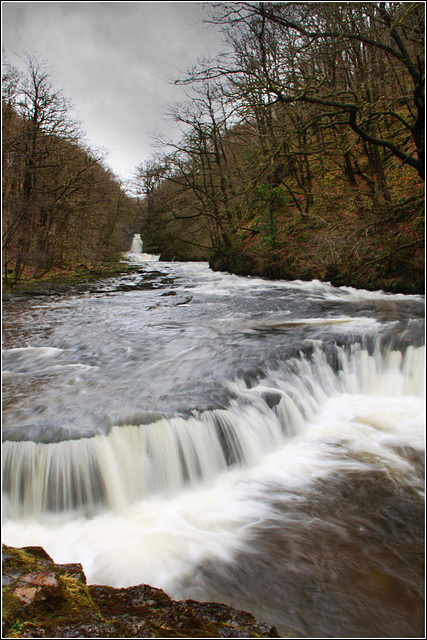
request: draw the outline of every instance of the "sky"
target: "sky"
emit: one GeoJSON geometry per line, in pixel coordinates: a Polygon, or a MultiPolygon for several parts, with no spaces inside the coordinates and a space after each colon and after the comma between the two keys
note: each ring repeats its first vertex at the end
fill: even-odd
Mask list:
{"type": "Polygon", "coordinates": [[[36,53],[46,60],[52,72],[53,85],[62,90],[75,106],[74,114],[80,122],[92,147],[106,149],[108,153],[106,164],[123,180],[131,178],[137,165],[149,159],[153,152],[153,133],[159,132],[176,137],[172,132],[172,126],[166,115],[166,107],[183,99],[183,88],[170,82],[179,77],[201,57],[213,54],[220,49],[221,35],[215,27],[200,22],[210,2],[2,2],[2,46],[9,62],[22,69],[25,53],[36,53]]]}

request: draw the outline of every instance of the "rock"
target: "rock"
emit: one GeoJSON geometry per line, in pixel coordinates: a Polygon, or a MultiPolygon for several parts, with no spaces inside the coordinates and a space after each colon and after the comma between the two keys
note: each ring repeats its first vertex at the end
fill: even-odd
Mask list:
{"type": "Polygon", "coordinates": [[[252,615],[218,603],[202,603],[191,600],[174,601],[163,591],[144,584],[121,589],[99,585],[88,585],[81,564],[56,565],[41,547],[14,548],[3,545],[3,637],[42,638],[192,638],[279,638],[277,630],[268,624],[256,621],[252,615]]]}
{"type": "Polygon", "coordinates": [[[3,637],[60,637],[62,622],[70,619],[84,621],[85,623],[98,621],[99,615],[89,594],[85,582],[81,580],[82,566],[78,565],[56,565],[47,553],[40,547],[31,547],[17,549],[3,545],[3,578],[7,584],[3,588],[3,637]]]}

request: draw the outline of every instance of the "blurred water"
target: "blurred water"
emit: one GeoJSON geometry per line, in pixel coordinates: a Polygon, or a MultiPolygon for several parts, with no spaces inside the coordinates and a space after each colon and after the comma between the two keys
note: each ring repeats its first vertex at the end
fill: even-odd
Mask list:
{"type": "Polygon", "coordinates": [[[130,251],[125,253],[124,257],[127,261],[135,263],[143,263],[148,262],[159,261],[160,255],[149,254],[142,251],[143,247],[143,243],[140,234],[134,234],[132,242],[130,251]]]}
{"type": "Polygon", "coordinates": [[[98,282],[92,293],[6,302],[4,318],[4,443],[3,447],[4,541],[15,546],[40,544],[59,562],[82,562],[89,581],[122,586],[144,582],[164,588],[174,596],[226,602],[253,613],[296,637],[423,637],[423,605],[424,297],[332,287],[328,282],[272,281],[212,272],[204,263],[163,263],[143,262],[135,274],[98,282]]]}

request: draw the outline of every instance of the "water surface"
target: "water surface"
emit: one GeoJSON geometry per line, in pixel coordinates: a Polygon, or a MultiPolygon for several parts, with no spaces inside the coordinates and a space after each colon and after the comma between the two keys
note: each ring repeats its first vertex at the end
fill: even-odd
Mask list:
{"type": "Polygon", "coordinates": [[[317,281],[271,281],[212,272],[205,263],[142,262],[136,273],[98,282],[92,293],[6,301],[4,309],[4,542],[14,545],[42,545],[57,562],[82,562],[89,582],[125,586],[145,582],[164,589],[174,597],[222,601],[251,612],[294,637],[423,637],[423,616],[424,298],[339,288],[317,281]]]}

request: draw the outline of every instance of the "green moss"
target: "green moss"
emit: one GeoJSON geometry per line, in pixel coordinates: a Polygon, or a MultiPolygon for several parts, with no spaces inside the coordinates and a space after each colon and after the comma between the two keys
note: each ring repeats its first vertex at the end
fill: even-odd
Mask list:
{"type": "Polygon", "coordinates": [[[4,566],[7,567],[20,568],[25,571],[30,572],[44,567],[46,562],[52,562],[51,559],[43,550],[36,547],[18,548],[12,548],[2,544],[4,566]]]}
{"type": "Polygon", "coordinates": [[[51,632],[53,638],[56,627],[66,624],[75,624],[76,620],[91,621],[100,617],[97,608],[92,599],[85,583],[71,575],[66,575],[63,568],[58,567],[41,548],[34,547],[18,549],[3,545],[3,572],[11,581],[3,593],[3,631],[6,637],[19,637],[25,623],[51,632]],[[50,578],[46,583],[42,580],[46,575],[50,578]]]}
{"type": "Polygon", "coordinates": [[[21,604],[19,600],[10,590],[6,590],[3,594],[2,601],[2,615],[3,631],[6,637],[14,637],[8,634],[16,632],[16,627],[17,623],[20,623],[20,619],[19,614],[17,615],[21,608],[21,604]]]}
{"type": "Polygon", "coordinates": [[[81,615],[87,612],[95,612],[99,614],[98,610],[90,594],[86,584],[71,576],[66,575],[62,575],[61,578],[62,585],[64,586],[64,595],[63,608],[68,612],[73,611],[81,615]]]}

